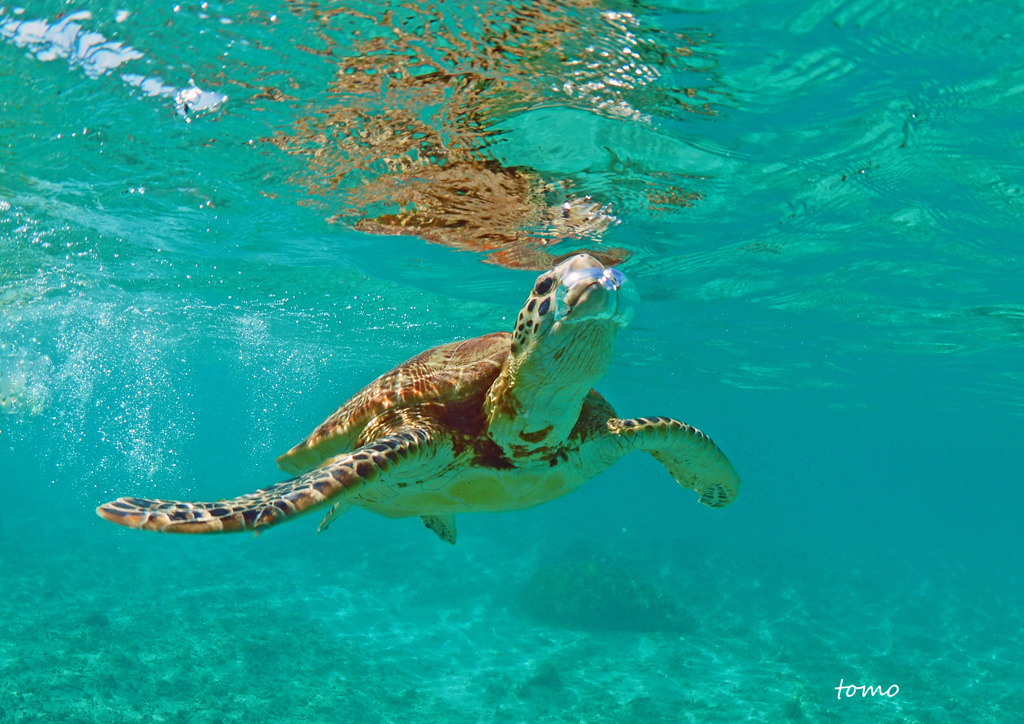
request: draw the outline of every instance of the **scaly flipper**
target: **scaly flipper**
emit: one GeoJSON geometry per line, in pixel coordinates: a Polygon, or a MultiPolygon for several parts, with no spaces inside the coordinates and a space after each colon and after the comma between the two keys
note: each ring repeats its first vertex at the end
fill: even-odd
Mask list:
{"type": "Polygon", "coordinates": [[[443,515],[428,515],[422,516],[422,520],[427,527],[435,532],[441,540],[449,543],[453,545],[456,543],[456,527],[454,515],[448,514],[443,515]]]}
{"type": "Polygon", "coordinates": [[[711,507],[722,507],[730,503],[737,497],[740,483],[739,477],[732,465],[711,439],[699,430],[675,419],[664,417],[630,419],[612,419],[607,422],[608,431],[614,436],[627,443],[627,450],[642,450],[649,453],[665,466],[676,481],[685,488],[696,490],[700,496],[700,502],[711,507]]]}
{"type": "Polygon", "coordinates": [[[440,451],[442,438],[426,426],[402,430],[384,436],[353,452],[340,455],[328,461],[321,467],[293,479],[233,499],[214,502],[193,502],[124,497],[100,506],[96,512],[105,519],[125,527],[173,533],[220,533],[253,530],[258,534],[269,527],[324,507],[333,506],[320,529],[325,527],[336,514],[344,509],[345,498],[356,494],[366,485],[374,483],[384,474],[408,464],[422,464],[440,451]]]}

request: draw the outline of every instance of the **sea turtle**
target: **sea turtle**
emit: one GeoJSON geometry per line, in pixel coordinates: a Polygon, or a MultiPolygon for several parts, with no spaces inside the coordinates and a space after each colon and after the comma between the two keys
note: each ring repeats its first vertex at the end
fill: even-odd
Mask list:
{"type": "Polygon", "coordinates": [[[352,504],[391,518],[419,516],[442,540],[456,542],[455,513],[508,511],[532,507],[570,492],[632,451],[647,451],[662,463],[681,486],[698,491],[700,503],[719,508],[736,499],[740,478],[726,457],[708,437],[692,426],[668,417],[618,419],[609,403],[590,387],[608,370],[615,335],[627,316],[623,273],[581,253],[566,260],[538,278],[512,330],[447,344],[425,351],[373,381],[320,425],[307,439],[278,458],[280,468],[298,477],[239,497],[215,502],[185,502],[126,497],[101,505],[96,512],[105,519],[130,528],[182,533],[256,532],[314,510],[329,509],[318,530],[322,531],[352,504]]]}

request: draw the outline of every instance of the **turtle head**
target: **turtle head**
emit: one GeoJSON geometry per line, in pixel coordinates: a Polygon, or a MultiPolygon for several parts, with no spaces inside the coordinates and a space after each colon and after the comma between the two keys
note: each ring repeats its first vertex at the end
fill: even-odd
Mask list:
{"type": "Polygon", "coordinates": [[[617,331],[628,321],[630,307],[625,276],[615,267],[606,267],[588,254],[576,254],[539,277],[517,319],[505,368],[492,387],[488,399],[489,435],[506,450],[518,450],[532,446],[537,449],[556,446],[564,440],[575,424],[587,393],[608,368],[617,331]]]}
{"type": "Polygon", "coordinates": [[[628,319],[630,306],[625,298],[627,289],[625,275],[616,268],[603,266],[598,260],[586,254],[577,254],[565,260],[538,278],[526,303],[518,315],[510,350],[513,356],[533,356],[578,362],[585,368],[598,365],[603,373],[608,364],[616,332],[628,319]]]}

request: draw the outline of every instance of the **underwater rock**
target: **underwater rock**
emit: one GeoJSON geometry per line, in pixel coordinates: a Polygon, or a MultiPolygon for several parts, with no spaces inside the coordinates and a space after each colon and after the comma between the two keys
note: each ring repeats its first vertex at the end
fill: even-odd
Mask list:
{"type": "Polygon", "coordinates": [[[605,556],[593,555],[581,558],[570,558],[540,566],[525,583],[519,599],[521,609],[536,620],[555,626],[590,631],[672,632],[682,633],[694,630],[694,621],[667,592],[638,576],[624,563],[612,560],[605,556]]]}

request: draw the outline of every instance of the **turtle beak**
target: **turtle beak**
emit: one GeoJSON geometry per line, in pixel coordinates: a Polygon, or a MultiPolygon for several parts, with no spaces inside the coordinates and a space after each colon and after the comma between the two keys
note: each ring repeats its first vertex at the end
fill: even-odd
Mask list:
{"type": "Polygon", "coordinates": [[[599,286],[608,292],[617,292],[625,282],[625,275],[616,268],[605,268],[598,277],[596,269],[590,274],[564,282],[567,289],[565,297],[565,303],[571,307],[576,307],[583,296],[589,292],[594,286],[599,286]]]}
{"type": "Polygon", "coordinates": [[[621,291],[626,283],[626,277],[619,269],[612,267],[606,268],[590,256],[581,254],[563,263],[568,265],[561,277],[557,301],[557,321],[574,322],[583,320],[604,319],[625,323],[624,312],[627,306],[623,302],[621,291]]]}

